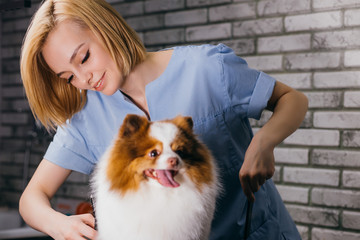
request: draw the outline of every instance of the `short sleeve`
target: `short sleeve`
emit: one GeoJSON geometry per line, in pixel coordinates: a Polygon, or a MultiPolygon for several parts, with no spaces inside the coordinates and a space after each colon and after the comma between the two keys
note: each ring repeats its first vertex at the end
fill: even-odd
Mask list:
{"type": "Polygon", "coordinates": [[[90,174],[93,170],[94,164],[96,161],[94,156],[91,152],[86,143],[79,132],[69,124],[62,127],[58,127],[57,131],[44,156],[44,158],[53,163],[61,167],[79,172],[86,174],[90,174]]]}
{"type": "Polygon", "coordinates": [[[263,72],[249,68],[245,60],[237,56],[232,49],[220,43],[217,47],[221,50],[220,59],[222,66],[222,78],[224,82],[226,93],[228,97],[229,103],[236,113],[244,117],[259,119],[263,110],[264,110],[272,94],[275,84],[275,79],[263,72]]]}

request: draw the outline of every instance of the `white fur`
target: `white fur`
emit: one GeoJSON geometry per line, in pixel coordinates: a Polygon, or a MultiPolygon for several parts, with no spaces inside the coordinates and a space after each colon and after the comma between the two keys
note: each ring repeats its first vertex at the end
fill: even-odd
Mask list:
{"type": "MultiPolygon", "coordinates": [[[[213,173],[215,180],[210,186],[202,186],[201,193],[190,179],[185,169],[181,168],[175,179],[180,183],[180,187],[176,188],[163,187],[155,180],[151,179],[142,183],[136,192],[127,192],[123,197],[117,191],[110,191],[110,185],[108,179],[106,179],[106,170],[108,163],[110,147],[101,159],[92,179],[92,186],[95,197],[95,208],[98,227],[98,237],[102,240],[188,240],[203,240],[208,239],[215,206],[215,199],[217,194],[218,188],[217,178],[215,168],[213,173]]],[[[151,125],[151,135],[162,141],[164,146],[169,146],[172,141],[176,135],[177,129],[175,125],[168,123],[155,123],[151,125]]],[[[174,155],[170,147],[163,148],[166,155],[174,155]]],[[[164,160],[158,159],[159,165],[166,164],[164,160]]]]}

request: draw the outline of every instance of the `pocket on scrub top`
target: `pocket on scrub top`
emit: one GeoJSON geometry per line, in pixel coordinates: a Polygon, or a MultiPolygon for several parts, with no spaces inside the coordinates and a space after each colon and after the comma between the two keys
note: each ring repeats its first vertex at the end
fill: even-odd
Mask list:
{"type": "MultiPolygon", "coordinates": [[[[255,201],[253,204],[251,219],[251,225],[249,239],[255,232],[259,232],[255,236],[260,234],[267,229],[270,229],[274,227],[280,228],[278,226],[274,226],[274,224],[271,220],[272,216],[270,209],[270,201],[266,190],[267,188],[265,183],[255,194],[255,201]]],[[[238,221],[238,225],[240,226],[241,235],[243,236],[245,232],[246,213],[246,209],[242,213],[238,221]]],[[[248,204],[245,204],[245,209],[248,205],[248,204]]],[[[259,239],[264,239],[262,238],[256,238],[259,239]]]]}

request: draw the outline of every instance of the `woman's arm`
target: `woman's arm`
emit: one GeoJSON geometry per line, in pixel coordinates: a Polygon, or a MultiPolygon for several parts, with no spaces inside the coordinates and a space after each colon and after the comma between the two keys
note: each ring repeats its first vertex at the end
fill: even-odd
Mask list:
{"type": "Polygon", "coordinates": [[[272,95],[268,103],[267,109],[274,112],[269,120],[255,135],[249,146],[245,156],[244,162],[240,171],[239,175],[243,190],[250,201],[254,201],[255,199],[253,192],[256,192],[265,181],[273,176],[275,169],[275,165],[273,152],[274,148],[297,129],[303,120],[308,108],[308,101],[305,95],[295,90],[280,82],[276,82],[272,95]]]}
{"type": "Polygon", "coordinates": [[[83,235],[90,239],[94,239],[97,232],[93,229],[95,220],[91,214],[75,215],[70,217],[56,211],[50,206],[50,200],[69,175],[70,175],[71,171],[58,166],[44,159],[43,159],[39,165],[28,185],[22,195],[20,200],[19,207],[20,213],[28,225],[47,234],[57,240],[64,239],[84,239],[83,235]]]}

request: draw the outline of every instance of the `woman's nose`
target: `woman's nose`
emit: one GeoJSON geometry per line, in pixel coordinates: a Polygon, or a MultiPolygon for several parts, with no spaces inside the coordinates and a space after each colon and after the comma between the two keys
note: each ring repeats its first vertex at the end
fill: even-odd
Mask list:
{"type": "Polygon", "coordinates": [[[85,70],[81,70],[83,71],[79,71],[79,80],[80,80],[82,84],[86,84],[90,85],[92,81],[93,76],[91,72],[92,71],[85,70]]]}

